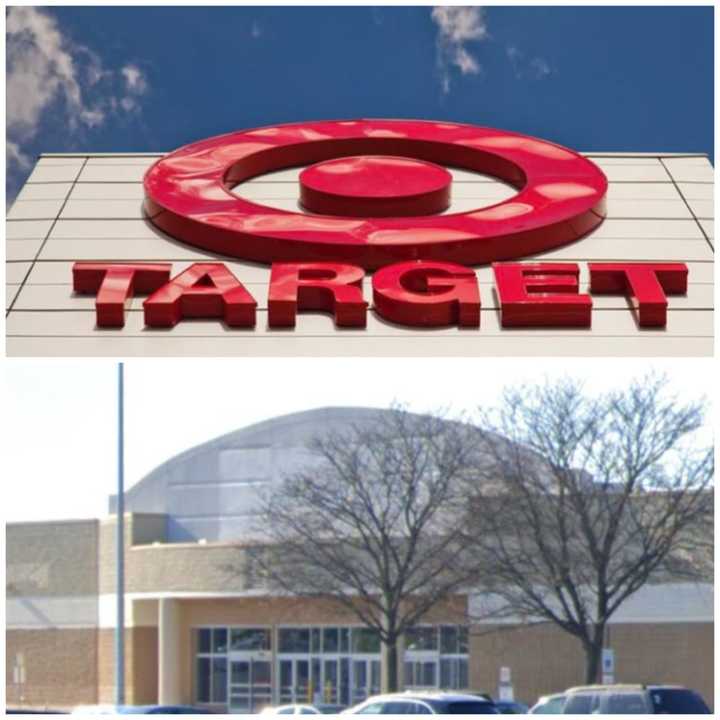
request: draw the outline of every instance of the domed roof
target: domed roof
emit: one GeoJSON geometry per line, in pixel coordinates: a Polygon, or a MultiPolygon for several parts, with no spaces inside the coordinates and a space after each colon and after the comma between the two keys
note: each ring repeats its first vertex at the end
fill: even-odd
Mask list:
{"type": "MultiPolygon", "coordinates": [[[[337,432],[377,421],[393,411],[363,407],[324,407],[275,417],[231,432],[191,448],[165,461],[128,490],[125,495],[125,512],[166,514],[167,518],[167,539],[171,542],[205,539],[209,541],[239,539],[246,532],[257,511],[257,486],[279,481],[284,474],[318,460],[308,447],[312,440],[330,431],[337,432]]],[[[110,496],[110,513],[116,510],[116,496],[110,496]]]]}

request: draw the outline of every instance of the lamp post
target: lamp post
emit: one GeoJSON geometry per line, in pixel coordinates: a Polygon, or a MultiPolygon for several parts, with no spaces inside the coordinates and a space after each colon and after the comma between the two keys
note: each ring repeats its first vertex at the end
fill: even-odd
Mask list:
{"type": "Polygon", "coordinates": [[[118,365],[118,448],[117,489],[116,563],[116,593],[117,611],[115,635],[115,705],[123,705],[125,700],[124,633],[124,484],[124,366],[121,361],[118,365]]]}

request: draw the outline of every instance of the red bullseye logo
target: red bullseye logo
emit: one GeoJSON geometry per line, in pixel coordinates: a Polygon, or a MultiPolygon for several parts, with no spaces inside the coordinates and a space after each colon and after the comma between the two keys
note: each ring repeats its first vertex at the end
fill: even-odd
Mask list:
{"type": "Polygon", "coordinates": [[[172,237],[207,251],[257,262],[344,261],[370,269],[405,260],[431,260],[473,265],[523,257],[571,243],[597,227],[605,217],[606,176],[592,162],[567,148],[528,136],[465,124],[393,120],[359,120],[303,123],[253,129],[207,139],[180,149],[157,161],[145,174],[145,208],[151,222],[172,237]],[[309,213],[283,211],[246,200],[232,193],[235,185],[266,173],[293,167],[305,167],[300,176],[300,203],[309,213]],[[461,213],[438,214],[449,208],[453,180],[446,166],[490,175],[517,188],[517,194],[501,203],[461,213]]]}
{"type": "Polygon", "coordinates": [[[447,170],[434,164],[409,158],[378,156],[341,157],[306,168],[300,175],[301,203],[306,209],[319,214],[361,217],[381,217],[427,215],[441,212],[449,208],[452,177],[447,170]]]}

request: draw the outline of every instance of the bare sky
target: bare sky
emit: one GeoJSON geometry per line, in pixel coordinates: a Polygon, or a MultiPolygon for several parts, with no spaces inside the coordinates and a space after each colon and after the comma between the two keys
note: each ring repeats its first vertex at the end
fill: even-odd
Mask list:
{"type": "MultiPolygon", "coordinates": [[[[171,360],[132,360],[125,364],[126,394],[126,487],[132,486],[147,472],[177,453],[219,435],[277,415],[324,406],[352,405],[384,407],[397,400],[418,411],[450,408],[454,413],[494,402],[504,385],[570,375],[586,379],[588,390],[600,392],[653,369],[668,374],[674,392],[687,399],[713,394],[713,360],[589,359],[319,359],[312,359],[171,360]]],[[[93,360],[5,360],[6,438],[2,514],[7,522],[104,516],[107,510],[107,496],[114,491],[116,480],[116,362],[93,360]]],[[[711,420],[702,439],[709,441],[711,420]]]]}

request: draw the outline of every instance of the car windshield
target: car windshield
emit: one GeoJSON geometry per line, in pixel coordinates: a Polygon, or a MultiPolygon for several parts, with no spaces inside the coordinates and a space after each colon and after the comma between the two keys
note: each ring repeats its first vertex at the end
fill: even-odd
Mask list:
{"type": "Polygon", "coordinates": [[[655,713],[676,714],[709,714],[710,710],[699,695],[693,691],[684,689],[653,689],[650,693],[655,713]]]}
{"type": "Polygon", "coordinates": [[[565,696],[559,696],[549,699],[535,711],[544,714],[561,714],[565,703],[565,696]]]}

